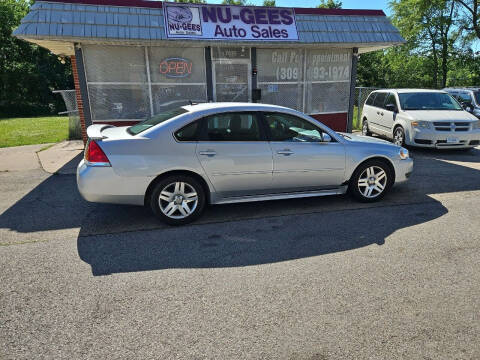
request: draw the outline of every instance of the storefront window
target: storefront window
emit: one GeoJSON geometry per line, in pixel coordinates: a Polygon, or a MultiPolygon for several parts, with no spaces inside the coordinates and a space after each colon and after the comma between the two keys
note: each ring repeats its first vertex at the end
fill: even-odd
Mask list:
{"type": "Polygon", "coordinates": [[[346,49],[344,50],[307,50],[306,67],[306,101],[305,112],[311,114],[348,112],[351,69],[351,50],[346,49]]]}
{"type": "Polygon", "coordinates": [[[121,46],[83,45],[83,50],[85,62],[87,78],[88,82],[109,82],[146,83],[147,79],[146,74],[146,68],[144,47],[121,46]]]}
{"type": "Polygon", "coordinates": [[[206,91],[206,77],[204,48],[150,47],[120,46],[83,45],[84,55],[91,111],[93,121],[132,120],[143,120],[155,114],[193,102],[205,102],[207,98],[206,91]],[[146,73],[150,68],[150,74],[146,73]]]}
{"type": "Polygon", "coordinates": [[[152,91],[154,114],[179,107],[179,106],[188,105],[190,102],[195,103],[201,103],[206,102],[206,85],[194,85],[186,84],[178,85],[180,84],[164,85],[152,85],[152,91]]]}
{"type": "Polygon", "coordinates": [[[146,119],[150,113],[148,101],[148,89],[147,85],[133,85],[123,84],[121,85],[107,84],[100,85],[96,84],[89,84],[89,95],[92,119],[97,121],[101,120],[105,121],[126,120],[137,120],[146,119]]]}
{"type": "Polygon", "coordinates": [[[257,49],[257,56],[258,78],[257,85],[262,91],[262,95],[261,102],[285,106],[293,108],[302,111],[303,109],[303,88],[304,84],[303,71],[304,62],[303,57],[304,50],[264,49],[257,49]]]}
{"type": "Polygon", "coordinates": [[[83,50],[91,111],[92,121],[133,120],[142,120],[150,116],[145,53],[144,47],[132,46],[116,46],[84,45],[83,50]]]}
{"type": "Polygon", "coordinates": [[[149,50],[149,57],[151,84],[153,103],[154,114],[193,102],[207,102],[206,79],[206,73],[204,48],[181,48],[151,47],[149,50]]]}
{"type": "MultiPolygon", "coordinates": [[[[193,102],[207,102],[207,85],[204,47],[157,47],[94,45],[82,45],[83,50],[92,119],[94,121],[135,120],[143,120],[156,114],[193,102]]],[[[256,49],[257,87],[262,89],[260,102],[286,106],[311,114],[348,112],[351,71],[351,49],[256,49]]],[[[252,79],[251,48],[243,46],[235,47],[212,47],[211,52],[212,60],[213,94],[215,101],[251,101],[252,79]]]]}

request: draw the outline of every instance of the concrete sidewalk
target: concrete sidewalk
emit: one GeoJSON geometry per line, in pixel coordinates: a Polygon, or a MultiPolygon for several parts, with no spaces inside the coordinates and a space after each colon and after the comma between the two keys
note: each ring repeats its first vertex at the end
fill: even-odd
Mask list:
{"type": "Polygon", "coordinates": [[[44,144],[32,145],[4,148],[0,148],[0,172],[26,171],[27,170],[42,169],[48,173],[73,174],[75,173],[76,164],[70,164],[71,160],[83,151],[84,148],[82,140],[75,140],[71,141],[65,141],[55,144],[44,144]]]}
{"type": "Polygon", "coordinates": [[[37,154],[41,165],[44,170],[49,173],[70,174],[75,174],[77,164],[70,164],[71,160],[73,159],[84,150],[83,140],[73,140],[71,141],[62,141],[43,151],[38,152],[37,154]]]}

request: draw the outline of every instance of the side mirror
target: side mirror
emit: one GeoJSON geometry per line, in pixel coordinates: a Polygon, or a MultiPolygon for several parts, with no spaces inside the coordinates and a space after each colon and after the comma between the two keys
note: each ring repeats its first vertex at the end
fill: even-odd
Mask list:
{"type": "Polygon", "coordinates": [[[328,143],[332,141],[332,139],[330,135],[326,133],[323,133],[322,140],[322,142],[328,143]]]}
{"type": "Polygon", "coordinates": [[[387,104],[385,107],[386,110],[393,112],[397,112],[397,110],[396,105],[392,104],[387,104]]]}

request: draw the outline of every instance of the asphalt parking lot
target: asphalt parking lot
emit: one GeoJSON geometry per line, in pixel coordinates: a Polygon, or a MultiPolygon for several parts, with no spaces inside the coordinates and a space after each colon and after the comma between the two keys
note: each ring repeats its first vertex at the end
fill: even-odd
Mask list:
{"type": "Polygon", "coordinates": [[[96,359],[100,358],[133,359],[480,359],[480,152],[478,148],[468,152],[413,150],[415,169],[409,183],[396,187],[382,202],[368,205],[356,203],[347,196],[229,205],[210,207],[198,223],[174,229],[158,222],[148,210],[139,207],[90,204],[83,201],[77,192],[74,175],[50,175],[39,169],[0,173],[0,359],[96,359]]]}

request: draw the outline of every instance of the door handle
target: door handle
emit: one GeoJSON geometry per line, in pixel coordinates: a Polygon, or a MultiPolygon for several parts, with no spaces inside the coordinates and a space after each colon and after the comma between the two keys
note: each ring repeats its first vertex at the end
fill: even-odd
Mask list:
{"type": "Polygon", "coordinates": [[[211,157],[216,155],[216,152],[213,150],[208,150],[204,151],[200,151],[199,154],[202,155],[211,157]]]}
{"type": "Polygon", "coordinates": [[[294,152],[289,149],[282,149],[284,150],[279,150],[278,149],[277,154],[279,154],[283,155],[288,156],[294,153],[294,152]]]}

